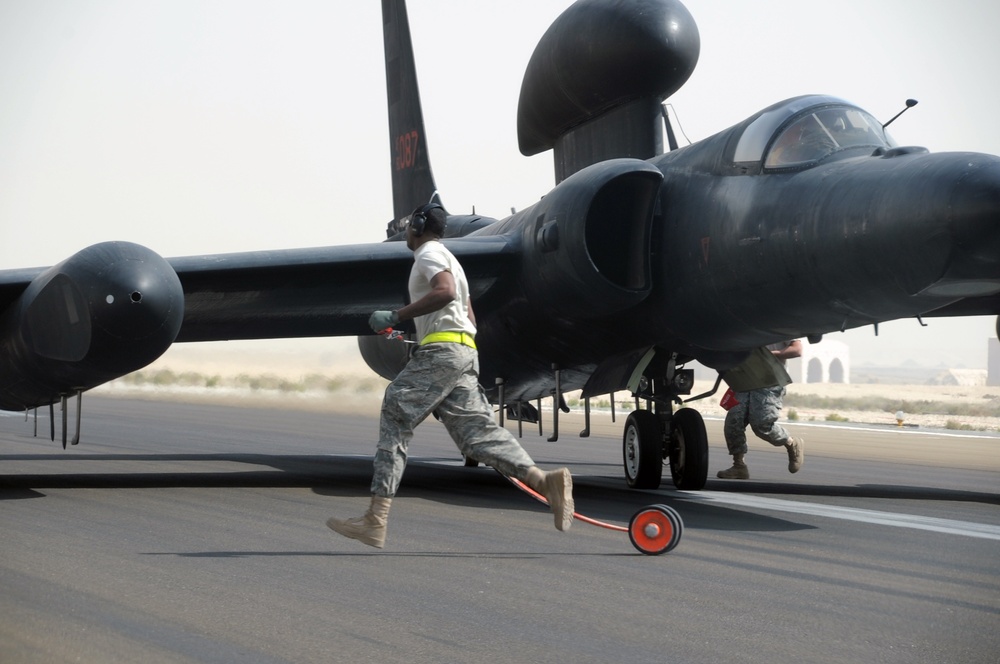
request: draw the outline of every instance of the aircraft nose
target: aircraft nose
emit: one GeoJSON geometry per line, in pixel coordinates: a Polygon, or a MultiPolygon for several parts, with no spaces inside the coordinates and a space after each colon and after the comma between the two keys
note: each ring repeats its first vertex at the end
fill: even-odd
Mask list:
{"type": "Polygon", "coordinates": [[[925,290],[925,294],[954,297],[977,297],[1000,292],[1000,157],[978,155],[960,155],[956,158],[964,158],[960,177],[956,179],[948,205],[948,229],[952,243],[952,254],[943,277],[925,290]]]}

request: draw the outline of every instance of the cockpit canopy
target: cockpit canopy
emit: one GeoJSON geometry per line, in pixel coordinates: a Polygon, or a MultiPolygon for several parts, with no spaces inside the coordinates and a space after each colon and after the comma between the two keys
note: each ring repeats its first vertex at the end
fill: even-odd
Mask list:
{"type": "Polygon", "coordinates": [[[895,143],[873,116],[855,106],[834,97],[818,96],[807,96],[789,100],[764,111],[746,127],[737,145],[734,155],[734,162],[763,162],[764,169],[781,169],[801,167],[813,164],[834,153],[854,148],[876,149],[896,147],[895,143]]]}
{"type": "Polygon", "coordinates": [[[876,147],[893,147],[878,122],[866,112],[850,107],[828,107],[821,110],[810,111],[793,119],[777,136],[768,149],[764,164],[764,168],[782,168],[796,166],[817,161],[836,151],[854,147],[878,148],[876,147]]]}

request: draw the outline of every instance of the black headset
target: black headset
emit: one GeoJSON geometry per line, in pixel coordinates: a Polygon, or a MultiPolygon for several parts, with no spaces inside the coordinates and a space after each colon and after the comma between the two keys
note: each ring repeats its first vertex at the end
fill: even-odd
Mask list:
{"type": "Polygon", "coordinates": [[[415,237],[421,237],[425,231],[428,213],[432,210],[437,209],[445,209],[440,204],[434,203],[428,203],[416,209],[411,215],[409,225],[412,229],[415,237]]]}

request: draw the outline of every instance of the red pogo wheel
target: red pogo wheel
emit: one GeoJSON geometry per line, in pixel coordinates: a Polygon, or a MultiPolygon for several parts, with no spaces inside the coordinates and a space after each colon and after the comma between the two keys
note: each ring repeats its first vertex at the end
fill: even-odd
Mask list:
{"type": "Polygon", "coordinates": [[[652,505],[644,508],[635,513],[631,519],[628,530],[630,539],[634,547],[641,552],[648,555],[659,555],[673,549],[679,542],[683,528],[682,520],[676,511],[665,505],[652,505]]]}

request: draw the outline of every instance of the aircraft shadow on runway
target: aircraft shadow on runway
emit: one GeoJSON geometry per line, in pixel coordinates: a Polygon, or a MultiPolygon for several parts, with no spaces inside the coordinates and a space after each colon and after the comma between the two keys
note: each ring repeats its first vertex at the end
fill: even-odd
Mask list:
{"type": "MultiPolygon", "coordinates": [[[[2,455],[0,462],[43,461],[55,468],[55,472],[43,474],[0,475],[0,501],[44,497],[44,490],[91,489],[229,488],[308,488],[321,496],[362,498],[368,496],[371,477],[371,457],[327,455],[192,454],[99,454],[56,457],[48,455],[2,455]],[[246,466],[265,466],[269,469],[191,472],[172,470],[165,472],[81,472],[78,462],[150,464],[195,462],[206,463],[226,462],[246,466]]],[[[439,503],[477,508],[497,508],[544,512],[547,508],[515,487],[493,470],[485,467],[465,468],[459,458],[411,457],[398,497],[415,497],[439,503]]],[[[575,495],[577,511],[593,518],[625,526],[635,512],[649,504],[674,503],[679,495],[671,491],[631,491],[623,485],[618,489],[616,470],[609,470],[609,476],[577,475],[575,495]]],[[[738,511],[721,505],[693,505],[684,503],[685,527],[729,530],[738,521],[740,530],[785,531],[807,527],[786,519],[758,516],[751,520],[732,518],[738,511]]]]}
{"type": "MultiPolygon", "coordinates": [[[[371,456],[343,455],[177,454],[97,454],[58,458],[48,455],[2,455],[0,462],[43,461],[52,465],[56,472],[40,474],[0,475],[0,501],[44,497],[45,489],[150,489],[183,487],[200,488],[308,488],[320,496],[366,498],[371,477],[371,456]],[[231,471],[187,472],[174,468],[167,472],[79,472],[78,462],[88,461],[138,463],[155,468],[157,463],[218,462],[237,464],[242,467],[231,471]],[[261,466],[267,469],[247,469],[243,466],[261,466]]],[[[608,474],[577,474],[575,495],[578,513],[612,523],[626,525],[634,513],[649,504],[666,503],[681,512],[686,528],[727,531],[783,532],[814,528],[791,519],[762,515],[718,504],[692,502],[674,490],[636,491],[618,485],[617,466],[608,466],[608,474]]],[[[543,512],[547,508],[518,490],[490,468],[464,468],[458,458],[412,457],[398,497],[414,497],[439,503],[482,509],[512,509],[543,512]]],[[[981,492],[886,485],[823,486],[761,482],[712,482],[706,488],[711,490],[752,494],[905,500],[955,501],[1000,504],[1000,496],[981,492]]]]}
{"type": "Polygon", "coordinates": [[[562,557],[568,556],[591,557],[635,557],[644,555],[636,551],[626,552],[606,552],[599,553],[562,550],[542,553],[535,553],[475,551],[462,552],[446,551],[388,551],[366,548],[355,551],[322,551],[310,550],[288,551],[210,551],[188,552],[148,552],[141,555],[154,556],[172,556],[182,558],[229,558],[286,557],[294,558],[301,557],[325,557],[340,558],[380,556],[407,558],[478,558],[527,560],[547,558],[555,556],[562,557]]]}

